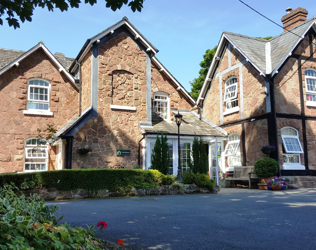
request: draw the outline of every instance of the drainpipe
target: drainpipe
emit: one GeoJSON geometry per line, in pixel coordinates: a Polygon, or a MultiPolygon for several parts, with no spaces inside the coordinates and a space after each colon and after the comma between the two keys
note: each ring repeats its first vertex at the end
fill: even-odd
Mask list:
{"type": "Polygon", "coordinates": [[[73,136],[68,136],[70,137],[66,137],[66,147],[65,152],[66,150],[65,159],[65,168],[67,169],[71,169],[72,167],[72,154],[73,140],[73,136]]]}
{"type": "Polygon", "coordinates": [[[138,164],[140,167],[140,162],[141,160],[140,157],[141,159],[140,154],[140,145],[141,141],[145,138],[145,134],[141,135],[144,136],[139,140],[138,145],[138,164]]]}
{"type": "Polygon", "coordinates": [[[79,116],[81,116],[81,65],[77,60],[76,62],[76,66],[77,64],[79,69],[78,71],[79,79],[76,79],[75,81],[78,85],[79,83],[79,116]]]}

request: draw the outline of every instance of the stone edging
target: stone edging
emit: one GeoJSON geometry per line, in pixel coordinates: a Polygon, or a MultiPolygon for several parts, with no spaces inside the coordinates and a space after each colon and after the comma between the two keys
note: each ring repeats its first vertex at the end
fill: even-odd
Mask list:
{"type": "Polygon", "coordinates": [[[31,193],[35,193],[46,200],[60,200],[73,199],[96,198],[123,197],[130,196],[135,196],[168,195],[186,194],[201,193],[218,193],[217,189],[211,192],[207,188],[203,188],[199,187],[194,184],[177,184],[175,185],[166,185],[155,187],[149,188],[145,188],[137,189],[133,187],[114,191],[110,191],[106,189],[102,189],[98,191],[91,191],[83,189],[74,190],[68,191],[57,190],[56,188],[42,188],[27,190],[22,191],[27,198],[31,193]]]}

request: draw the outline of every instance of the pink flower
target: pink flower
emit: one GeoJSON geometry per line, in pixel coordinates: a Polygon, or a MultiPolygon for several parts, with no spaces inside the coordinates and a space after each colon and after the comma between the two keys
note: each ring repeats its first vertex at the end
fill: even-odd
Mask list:
{"type": "Polygon", "coordinates": [[[98,221],[97,227],[100,227],[100,230],[104,229],[102,228],[107,228],[107,223],[104,221],[100,221],[99,223],[98,221]]]}

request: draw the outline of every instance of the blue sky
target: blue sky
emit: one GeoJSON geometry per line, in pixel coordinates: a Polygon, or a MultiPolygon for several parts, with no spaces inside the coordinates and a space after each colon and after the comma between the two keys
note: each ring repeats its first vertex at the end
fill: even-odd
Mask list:
{"type": "MultiPolygon", "coordinates": [[[[122,7],[122,9],[115,12],[105,7],[105,1],[100,1],[94,6],[83,4],[77,9],[71,9],[65,13],[58,10],[51,12],[41,9],[35,9],[33,17],[33,21],[22,23],[20,29],[9,28],[6,23],[0,27],[0,47],[21,50],[27,50],[42,40],[52,53],[61,52],[68,57],[75,57],[78,53],[86,40],[122,19],[126,15],[130,22],[159,50],[157,57],[187,90],[191,88],[189,82],[198,76],[199,64],[206,49],[213,48],[219,41],[222,31],[229,31],[255,37],[275,36],[283,32],[281,28],[263,18],[236,0],[217,1],[207,0],[145,0],[142,12],[133,13],[128,7],[122,7]]],[[[294,8],[301,7],[306,8],[309,12],[308,19],[316,15],[316,0],[295,1],[291,0],[283,1],[270,0],[260,1],[242,0],[281,25],[281,17],[286,14],[285,10],[288,6],[294,8]]]]}

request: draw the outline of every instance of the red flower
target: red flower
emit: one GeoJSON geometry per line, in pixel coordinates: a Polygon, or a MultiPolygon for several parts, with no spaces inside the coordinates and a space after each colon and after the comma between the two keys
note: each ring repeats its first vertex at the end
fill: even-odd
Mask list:
{"type": "Polygon", "coordinates": [[[122,239],[118,239],[118,244],[123,245],[123,240],[122,239]]]}
{"type": "Polygon", "coordinates": [[[105,221],[101,221],[97,224],[97,228],[98,227],[102,226],[101,227],[100,229],[102,230],[103,228],[107,228],[107,223],[105,221]]]}

